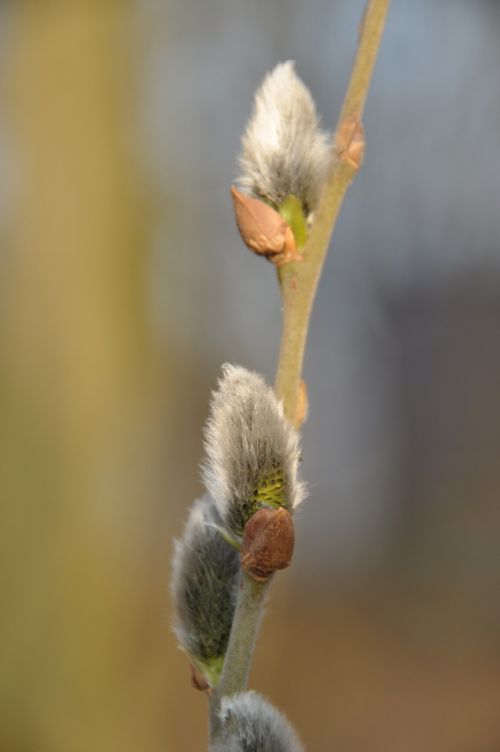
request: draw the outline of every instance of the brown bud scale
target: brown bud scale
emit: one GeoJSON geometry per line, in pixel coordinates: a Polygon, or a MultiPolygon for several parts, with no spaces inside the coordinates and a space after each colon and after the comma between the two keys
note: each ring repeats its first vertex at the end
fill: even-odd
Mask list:
{"type": "Polygon", "coordinates": [[[294,530],[292,517],[286,509],[281,508],[276,510],[262,509],[256,512],[250,519],[245,526],[242,546],[240,552],[241,564],[244,571],[257,581],[266,581],[274,571],[286,568],[290,563],[293,555],[294,545],[294,530]]]}
{"type": "Polygon", "coordinates": [[[238,229],[243,240],[250,249],[259,255],[263,255],[278,266],[298,258],[295,240],[292,230],[284,218],[274,209],[265,203],[241,192],[235,186],[231,186],[231,192],[238,229]]]}
{"type": "Polygon", "coordinates": [[[362,124],[356,114],[346,118],[341,124],[335,135],[335,146],[339,159],[347,163],[356,171],[360,168],[363,161],[365,147],[364,130],[362,124]]]}
{"type": "Polygon", "coordinates": [[[210,686],[202,672],[197,669],[196,667],[191,664],[191,682],[193,687],[198,690],[207,692],[207,694],[211,694],[212,690],[210,686]]]}

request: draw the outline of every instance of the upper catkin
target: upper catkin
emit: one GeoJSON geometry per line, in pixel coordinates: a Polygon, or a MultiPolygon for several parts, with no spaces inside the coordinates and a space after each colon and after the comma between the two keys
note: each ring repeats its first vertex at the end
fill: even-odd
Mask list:
{"type": "Polygon", "coordinates": [[[241,172],[238,182],[241,190],[268,202],[277,209],[290,194],[295,196],[301,201],[306,217],[316,208],[332,159],[332,148],[331,135],[320,130],[314,103],[309,91],[294,71],[294,62],[290,61],[278,65],[267,75],[256,93],[252,115],[242,140],[242,149],[239,161],[241,172]]]}
{"type": "Polygon", "coordinates": [[[232,696],[223,698],[219,714],[222,724],[222,729],[219,737],[215,739],[210,748],[210,752],[304,752],[303,747],[290,723],[282,714],[260,695],[254,692],[245,692],[232,696]]]}
{"type": "Polygon", "coordinates": [[[176,541],[172,567],[172,591],[175,610],[174,629],[180,644],[190,655],[196,667],[202,671],[210,685],[214,686],[217,682],[226,650],[233,618],[239,574],[239,554],[223,537],[219,531],[221,520],[212,500],[207,496],[196,501],[190,511],[181,539],[176,541]]]}
{"type": "Polygon", "coordinates": [[[206,461],[203,467],[204,480],[228,531],[236,538],[241,538],[246,521],[259,509],[283,507],[291,513],[305,497],[305,487],[298,478],[299,446],[299,435],[285,417],[281,401],[277,399],[274,390],[265,383],[263,377],[242,367],[224,364],[217,389],[212,396],[210,413],[205,432],[206,461]]]}

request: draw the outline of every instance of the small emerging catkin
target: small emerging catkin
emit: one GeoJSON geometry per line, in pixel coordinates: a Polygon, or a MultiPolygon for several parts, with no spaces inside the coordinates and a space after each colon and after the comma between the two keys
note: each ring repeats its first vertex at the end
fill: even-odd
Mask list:
{"type": "Polygon", "coordinates": [[[289,195],[296,196],[301,202],[306,216],[313,212],[317,204],[332,158],[332,148],[331,135],[320,130],[314,103],[309,91],[294,71],[294,62],[290,61],[278,65],[267,75],[256,93],[253,112],[242,140],[242,150],[239,161],[242,173],[238,181],[241,190],[257,198],[264,199],[277,209],[289,195]]]}
{"type": "Polygon", "coordinates": [[[254,692],[250,691],[223,698],[219,714],[223,726],[220,735],[213,743],[210,748],[210,752],[303,752],[303,747],[290,723],[282,714],[260,695],[254,692]]]}
{"type": "Polygon", "coordinates": [[[221,520],[211,499],[206,496],[193,503],[181,539],[176,541],[172,567],[172,592],[175,610],[174,630],[182,648],[188,652],[196,668],[202,672],[211,687],[217,684],[228,642],[234,612],[239,576],[239,553],[223,537],[220,532],[221,520]]]}
{"type": "Polygon", "coordinates": [[[277,398],[273,389],[265,383],[263,377],[242,367],[225,364],[222,369],[222,376],[212,397],[210,414],[205,431],[205,444],[207,459],[203,467],[204,480],[230,535],[240,541],[246,523],[258,509],[286,509],[291,513],[305,497],[304,486],[298,478],[299,450],[299,435],[285,417],[282,404],[277,398]]]}

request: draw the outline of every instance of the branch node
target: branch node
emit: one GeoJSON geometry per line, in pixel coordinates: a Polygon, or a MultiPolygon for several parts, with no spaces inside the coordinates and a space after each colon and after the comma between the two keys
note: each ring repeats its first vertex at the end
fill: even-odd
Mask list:
{"type": "Polygon", "coordinates": [[[365,149],[365,145],[364,128],[358,115],[354,114],[347,117],[341,122],[340,126],[335,135],[335,149],[339,160],[346,163],[356,171],[361,167],[363,160],[365,149]]]}

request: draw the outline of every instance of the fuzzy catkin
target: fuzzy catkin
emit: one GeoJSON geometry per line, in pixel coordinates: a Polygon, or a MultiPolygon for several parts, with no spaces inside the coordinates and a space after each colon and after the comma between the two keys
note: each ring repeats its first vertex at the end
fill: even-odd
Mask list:
{"type": "Polygon", "coordinates": [[[219,531],[221,520],[211,499],[207,495],[193,504],[181,538],[176,541],[172,567],[172,590],[175,612],[174,630],[180,644],[191,656],[195,664],[205,675],[210,685],[214,683],[213,670],[217,671],[218,661],[225,655],[233,618],[239,574],[239,554],[224,538],[219,531]]]}
{"type": "Polygon", "coordinates": [[[279,711],[260,695],[251,691],[223,698],[219,714],[222,725],[220,736],[212,743],[209,752],[305,752],[303,747],[290,723],[279,711]]]}
{"type": "Polygon", "coordinates": [[[203,467],[204,481],[230,534],[239,539],[248,520],[257,509],[282,507],[292,512],[305,496],[304,486],[298,478],[299,446],[299,435],[285,417],[282,404],[261,376],[244,368],[225,364],[217,388],[212,397],[210,413],[205,432],[206,461],[203,467]]]}
{"type": "Polygon", "coordinates": [[[332,160],[332,146],[331,135],[320,130],[314,102],[307,88],[296,74],[293,61],[289,61],[278,65],[267,75],[256,93],[252,115],[242,140],[242,149],[239,161],[241,172],[238,182],[241,190],[257,198],[264,199],[276,208],[291,194],[301,201],[306,217],[315,209],[332,160]]]}

